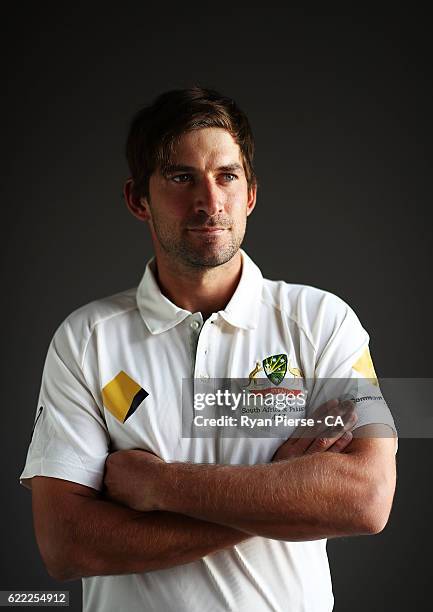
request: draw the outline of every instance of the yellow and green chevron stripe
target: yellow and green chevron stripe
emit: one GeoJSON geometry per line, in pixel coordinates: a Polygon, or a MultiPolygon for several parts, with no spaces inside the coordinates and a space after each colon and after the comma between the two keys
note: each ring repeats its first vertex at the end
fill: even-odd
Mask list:
{"type": "Polygon", "coordinates": [[[352,366],[353,369],[359,373],[364,377],[371,380],[371,384],[378,386],[378,382],[377,377],[372,360],[368,346],[359,358],[352,366]]]}
{"type": "Polygon", "coordinates": [[[125,372],[122,370],[108,383],[103,387],[102,392],[103,403],[107,410],[117,419],[123,423],[135,412],[139,405],[149,394],[135,381],[125,372]]]}

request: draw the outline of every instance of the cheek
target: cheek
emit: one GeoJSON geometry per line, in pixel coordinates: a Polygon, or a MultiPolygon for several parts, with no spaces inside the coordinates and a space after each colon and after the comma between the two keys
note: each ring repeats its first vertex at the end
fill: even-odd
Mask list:
{"type": "Polygon", "coordinates": [[[232,202],[238,207],[243,210],[246,209],[249,195],[248,190],[247,183],[240,185],[235,189],[232,190],[234,191],[230,194],[232,202]]]}
{"type": "Polygon", "coordinates": [[[188,208],[186,204],[181,198],[177,197],[169,201],[166,200],[163,205],[156,206],[152,213],[156,223],[163,223],[169,225],[174,223],[175,224],[182,221],[185,217],[188,211],[188,208]]]}
{"type": "Polygon", "coordinates": [[[231,215],[235,217],[240,218],[246,217],[247,211],[247,195],[242,191],[232,195],[228,200],[227,210],[231,215]]]}
{"type": "Polygon", "coordinates": [[[171,218],[176,219],[180,219],[186,215],[191,205],[191,195],[179,189],[174,194],[171,190],[167,190],[164,196],[163,203],[163,209],[166,215],[171,218]]]}

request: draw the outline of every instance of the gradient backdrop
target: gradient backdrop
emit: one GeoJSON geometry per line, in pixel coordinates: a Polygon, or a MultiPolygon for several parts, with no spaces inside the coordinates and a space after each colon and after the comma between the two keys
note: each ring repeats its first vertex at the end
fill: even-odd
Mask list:
{"type": "MultiPolygon", "coordinates": [[[[122,151],[131,114],[162,91],[199,83],[234,97],[250,117],[257,143],[256,168],[260,183],[257,207],[250,219],[244,247],[268,278],[315,285],[338,294],[354,308],[371,337],[371,349],[378,374],[383,377],[431,377],[432,307],[430,233],[432,92],[426,15],[298,16],[269,3],[259,8],[191,2],[158,8],[125,2],[111,9],[104,3],[3,8],[2,73],[5,87],[2,135],[4,177],[2,203],[3,238],[2,242],[3,322],[1,485],[1,589],[70,589],[73,612],[81,609],[81,582],[60,584],[49,578],[40,559],[32,529],[30,493],[17,484],[28,446],[46,350],[57,325],[73,310],[86,302],[137,285],[152,252],[147,228],[129,214],[121,198],[122,182],[129,175],[122,151]]],[[[336,600],[335,611],[428,609],[427,580],[431,579],[430,489],[432,440],[400,440],[398,455],[399,481],[393,510],[386,530],[378,536],[335,539],[328,544],[336,600]]]]}

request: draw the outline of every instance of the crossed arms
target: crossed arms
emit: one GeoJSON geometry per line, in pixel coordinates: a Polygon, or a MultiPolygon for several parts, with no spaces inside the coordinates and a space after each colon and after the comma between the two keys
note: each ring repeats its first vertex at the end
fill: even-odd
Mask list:
{"type": "MultiPolygon", "coordinates": [[[[58,580],[73,580],[84,576],[128,574],[167,568],[190,562],[239,543],[253,536],[285,540],[303,540],[376,533],[382,530],[388,520],[395,488],[395,440],[389,437],[353,437],[349,430],[355,421],[348,419],[338,438],[309,438],[293,436],[280,446],[270,463],[251,466],[177,463],[166,463],[153,454],[138,450],[113,452],[106,460],[105,493],[68,481],[46,477],[32,477],[33,514],[37,541],[48,572],[58,580]]],[[[371,435],[371,426],[358,428],[357,434],[371,435]]]]}

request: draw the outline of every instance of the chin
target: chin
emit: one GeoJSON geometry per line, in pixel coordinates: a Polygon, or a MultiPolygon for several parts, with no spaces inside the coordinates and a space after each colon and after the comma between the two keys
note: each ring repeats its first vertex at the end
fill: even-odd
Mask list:
{"type": "Polygon", "coordinates": [[[187,260],[190,265],[198,267],[216,267],[226,263],[232,259],[238,250],[231,248],[223,249],[220,247],[216,248],[208,249],[208,252],[202,252],[206,249],[202,249],[200,253],[196,250],[188,252],[187,260]]]}

